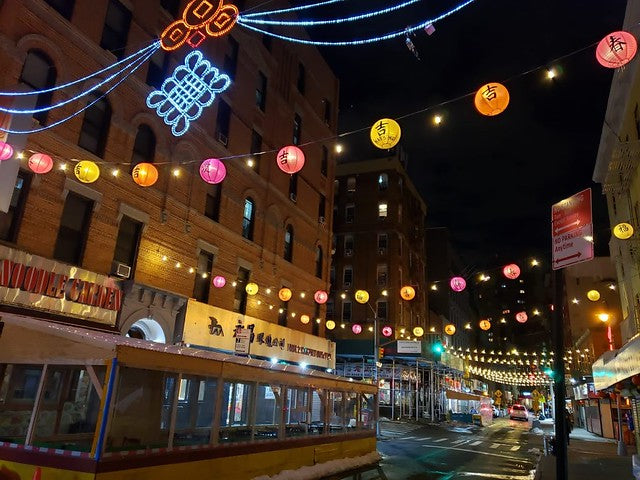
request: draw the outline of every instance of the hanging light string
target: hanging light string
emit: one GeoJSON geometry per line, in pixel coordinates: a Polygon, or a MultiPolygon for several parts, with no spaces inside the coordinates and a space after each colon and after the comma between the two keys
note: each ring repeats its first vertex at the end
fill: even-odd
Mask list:
{"type": "MultiPolygon", "coordinates": [[[[247,14],[243,13],[241,14],[244,18],[264,16],[275,15],[304,10],[318,7],[331,4],[346,1],[344,0],[327,0],[322,2],[283,9],[281,9],[263,12],[259,12],[247,14]]],[[[271,3],[270,0],[264,4],[271,3]]],[[[254,9],[250,9],[249,11],[254,9]]]]}
{"type": "Polygon", "coordinates": [[[259,33],[286,41],[308,45],[321,46],[352,46],[369,44],[403,36],[424,28],[429,25],[437,22],[457,12],[473,2],[475,0],[467,0],[467,1],[448,11],[432,19],[427,20],[420,23],[401,30],[395,31],[379,36],[362,39],[346,41],[316,41],[303,39],[277,34],[242,22],[238,18],[238,24],[243,26],[248,29],[259,33]]]}
{"type": "Polygon", "coordinates": [[[424,0],[408,0],[400,4],[390,7],[378,10],[342,18],[318,20],[282,20],[259,19],[247,18],[241,15],[238,18],[238,23],[280,26],[292,26],[303,27],[325,25],[333,25],[361,20],[389,13],[406,7],[424,0]]]}

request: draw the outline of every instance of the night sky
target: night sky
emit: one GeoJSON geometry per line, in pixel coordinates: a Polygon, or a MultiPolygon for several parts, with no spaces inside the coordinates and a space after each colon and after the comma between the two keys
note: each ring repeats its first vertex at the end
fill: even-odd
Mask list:
{"type": "MultiPolygon", "coordinates": [[[[367,46],[329,47],[321,49],[341,82],[340,123],[338,132],[366,129],[343,139],[345,160],[369,158],[377,152],[368,139],[368,128],[381,117],[399,118],[434,105],[434,109],[399,119],[402,130],[401,146],[409,153],[409,173],[428,206],[427,225],[449,227],[456,248],[472,268],[490,267],[505,261],[517,261],[535,255],[550,256],[550,205],[589,186],[593,187],[596,245],[596,254],[607,255],[609,232],[605,201],[600,187],[591,181],[613,71],[597,64],[594,45],[609,32],[621,29],[626,2],[621,0],[545,0],[541,1],[477,0],[463,10],[435,25],[436,31],[431,37],[421,30],[412,39],[422,60],[417,60],[405,46],[404,37],[367,46]],[[489,81],[503,82],[512,97],[507,110],[497,117],[482,117],[473,107],[473,92],[489,81]],[[546,67],[555,67],[560,74],[553,82],[546,79],[546,67]],[[435,113],[445,116],[443,124],[435,128],[430,121],[435,113]]],[[[441,13],[460,2],[448,1],[425,2],[379,19],[307,31],[315,39],[349,39],[401,29],[441,13]]],[[[360,0],[337,3],[333,8],[312,12],[315,18],[337,17],[399,3],[360,0]]]]}

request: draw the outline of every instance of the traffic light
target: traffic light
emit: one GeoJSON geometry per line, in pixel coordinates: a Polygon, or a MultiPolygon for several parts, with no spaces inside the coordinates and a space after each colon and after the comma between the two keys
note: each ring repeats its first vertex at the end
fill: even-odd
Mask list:
{"type": "Polygon", "coordinates": [[[554,373],[552,369],[550,368],[546,368],[544,371],[545,374],[551,378],[555,377],[554,376],[554,373]]]}
{"type": "Polygon", "coordinates": [[[432,351],[434,356],[434,360],[436,361],[440,361],[441,359],[441,355],[444,349],[443,348],[442,344],[438,341],[432,344],[432,351]]]}
{"type": "Polygon", "coordinates": [[[384,356],[384,347],[378,347],[378,359],[382,359],[384,356]]]}

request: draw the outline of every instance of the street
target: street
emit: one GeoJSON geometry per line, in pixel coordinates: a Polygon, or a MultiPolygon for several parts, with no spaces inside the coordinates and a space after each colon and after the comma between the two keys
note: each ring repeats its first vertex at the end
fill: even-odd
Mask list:
{"type": "Polygon", "coordinates": [[[495,420],[492,426],[481,428],[472,426],[464,427],[450,427],[420,426],[413,424],[387,422],[381,429],[382,436],[378,443],[378,450],[383,458],[381,464],[385,473],[389,480],[471,480],[475,479],[494,480],[533,480],[535,464],[542,448],[542,436],[530,433],[530,422],[521,422],[500,418],[495,420]]]}

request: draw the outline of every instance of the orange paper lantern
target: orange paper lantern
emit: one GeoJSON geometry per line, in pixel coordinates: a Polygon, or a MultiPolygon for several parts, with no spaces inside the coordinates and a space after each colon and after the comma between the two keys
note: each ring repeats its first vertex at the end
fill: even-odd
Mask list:
{"type": "Polygon", "coordinates": [[[403,286],[401,289],[400,294],[403,299],[408,301],[413,299],[414,297],[415,299],[415,289],[411,286],[403,286]]]}
{"type": "Polygon", "coordinates": [[[288,288],[284,287],[279,290],[278,295],[278,296],[281,301],[285,301],[285,302],[290,300],[292,296],[292,291],[288,288]]]}
{"type": "Polygon", "coordinates": [[[158,178],[158,170],[153,164],[144,162],[142,163],[138,163],[134,168],[132,172],[132,177],[135,182],[139,185],[143,187],[148,187],[153,185],[157,182],[158,178]]]}
{"type": "Polygon", "coordinates": [[[484,319],[479,322],[479,324],[480,328],[485,331],[490,329],[491,328],[491,324],[489,320],[484,319]]]}
{"type": "Polygon", "coordinates": [[[454,324],[447,324],[444,330],[447,335],[454,335],[456,331],[456,328],[454,324]]]}
{"type": "Polygon", "coordinates": [[[483,85],[476,93],[474,101],[475,106],[478,112],[486,116],[494,116],[503,112],[508,106],[510,98],[508,90],[502,84],[493,82],[483,85]]]}

